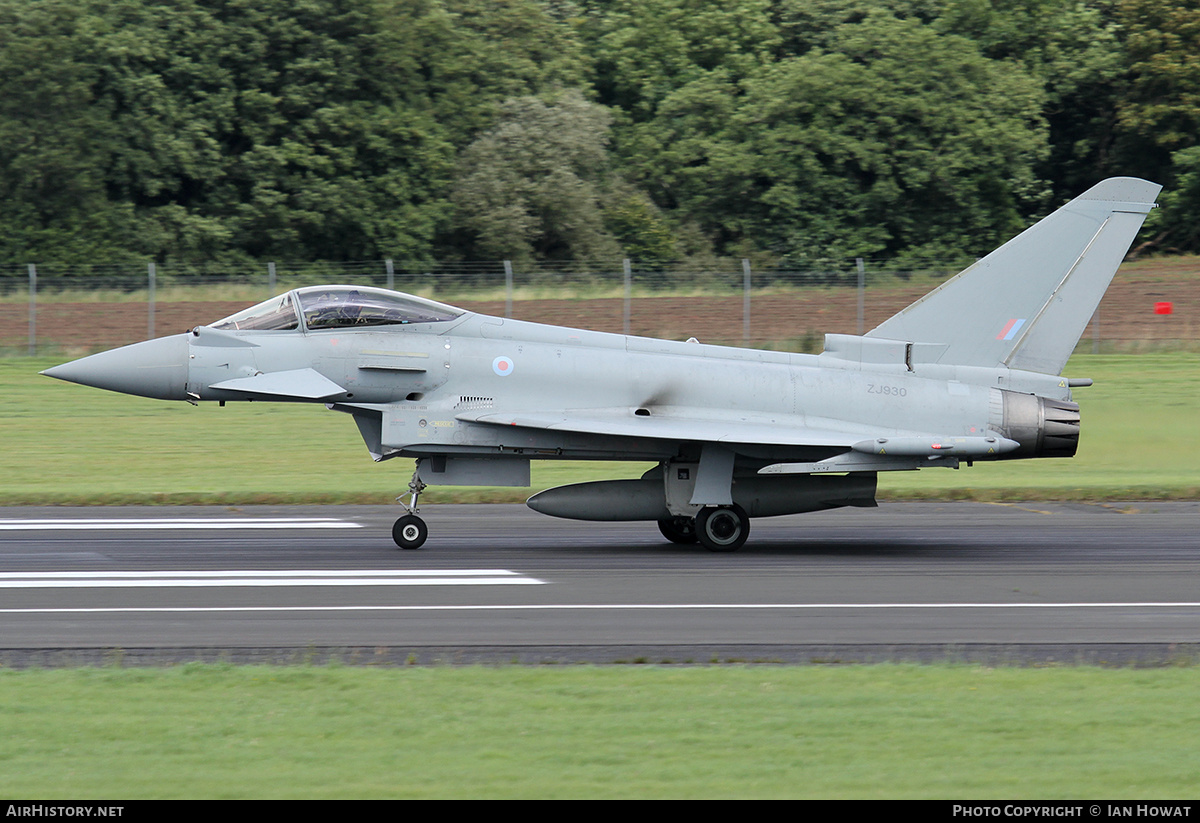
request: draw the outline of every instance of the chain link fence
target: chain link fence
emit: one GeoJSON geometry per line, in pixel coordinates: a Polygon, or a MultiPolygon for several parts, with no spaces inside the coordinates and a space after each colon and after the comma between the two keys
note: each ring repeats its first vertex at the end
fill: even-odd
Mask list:
{"type": "MultiPolygon", "coordinates": [[[[748,260],[720,260],[702,268],[641,264],[626,259],[599,265],[547,263],[520,265],[511,261],[463,262],[430,266],[390,260],[335,263],[266,263],[253,267],[102,266],[42,264],[0,267],[0,352],[7,355],[89,351],[161,336],[210,322],[294,287],[331,283],[381,287],[413,293],[488,314],[611,332],[803,351],[819,351],[824,333],[862,334],[924,294],[971,261],[931,261],[904,267],[879,261],[849,259],[802,267],[755,266],[748,260]]],[[[1081,342],[1087,351],[1195,348],[1200,272],[1176,266],[1169,278],[1156,269],[1127,268],[1120,271],[1081,342]]]]}

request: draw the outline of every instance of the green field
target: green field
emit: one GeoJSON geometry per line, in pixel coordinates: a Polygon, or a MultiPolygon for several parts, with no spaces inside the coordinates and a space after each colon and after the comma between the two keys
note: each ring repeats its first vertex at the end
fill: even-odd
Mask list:
{"type": "MultiPolygon", "coordinates": [[[[315,405],[266,404],[192,405],[131,397],[68,384],[38,376],[38,371],[60,361],[38,358],[0,359],[0,437],[3,441],[0,504],[213,503],[389,502],[407,486],[412,461],[371,462],[350,417],[315,405]]],[[[1200,415],[1200,354],[1157,353],[1141,355],[1076,355],[1065,373],[1095,379],[1096,386],[1075,391],[1084,418],[1080,453],[1074,459],[981,463],[955,471],[941,469],[881,474],[881,498],[944,497],[979,499],[1190,499],[1200,496],[1200,468],[1196,447],[1182,436],[1200,415]]],[[[537,489],[580,480],[638,476],[646,465],[534,461],[534,490],[433,488],[423,498],[427,503],[466,501],[520,501],[537,489]]]]}
{"type": "Polygon", "coordinates": [[[0,793],[7,797],[66,798],[939,798],[952,799],[1193,798],[1200,779],[1200,757],[1193,737],[1200,709],[1195,668],[1124,669],[1076,668],[1033,669],[951,666],[494,667],[486,668],[241,667],[193,664],[167,669],[0,670],[0,793]]]}

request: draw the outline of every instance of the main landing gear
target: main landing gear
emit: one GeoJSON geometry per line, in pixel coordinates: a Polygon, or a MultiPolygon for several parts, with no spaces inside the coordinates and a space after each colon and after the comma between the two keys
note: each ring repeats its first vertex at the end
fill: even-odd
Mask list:
{"type": "Polygon", "coordinates": [[[687,545],[696,543],[698,539],[696,528],[696,522],[694,518],[683,516],[677,516],[669,519],[659,520],[658,525],[660,532],[669,540],[674,543],[687,545]]]}
{"type": "Polygon", "coordinates": [[[392,531],[393,540],[403,550],[414,550],[420,548],[426,540],[428,535],[428,529],[423,519],[417,516],[418,509],[417,502],[419,495],[427,487],[419,478],[419,468],[413,475],[408,488],[411,497],[408,505],[403,502],[403,495],[395,499],[409,512],[395,521],[392,531]]]}
{"type": "Polygon", "coordinates": [[[658,521],[659,530],[667,539],[680,544],[690,544],[698,542],[711,552],[733,552],[742,546],[748,538],[750,522],[748,516],[740,506],[703,507],[694,518],[680,516],[658,521]]]}

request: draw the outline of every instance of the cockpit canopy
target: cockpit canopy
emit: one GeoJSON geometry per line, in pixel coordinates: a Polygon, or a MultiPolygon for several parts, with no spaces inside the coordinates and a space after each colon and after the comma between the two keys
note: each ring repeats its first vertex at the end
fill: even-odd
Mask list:
{"type": "Polygon", "coordinates": [[[439,303],[396,292],[372,288],[348,286],[316,286],[298,289],[268,300],[211,324],[211,328],[226,330],[293,330],[301,328],[301,316],[306,330],[340,329],[356,327],[441,322],[455,319],[463,314],[461,310],[439,303]]]}

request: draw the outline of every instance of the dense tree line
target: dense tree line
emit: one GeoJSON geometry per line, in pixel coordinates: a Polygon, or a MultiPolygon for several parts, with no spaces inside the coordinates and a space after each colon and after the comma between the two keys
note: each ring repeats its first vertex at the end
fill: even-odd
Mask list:
{"type": "Polygon", "coordinates": [[[488,259],[589,261],[626,255],[648,264],[732,254],[791,263],[860,256],[896,259],[977,255],[1104,176],[1133,173],[1168,185],[1142,244],[1157,251],[1200,251],[1200,2],[1192,0],[611,0],[0,0],[0,256],[5,262],[150,260],[196,264],[255,260],[488,259]]]}

